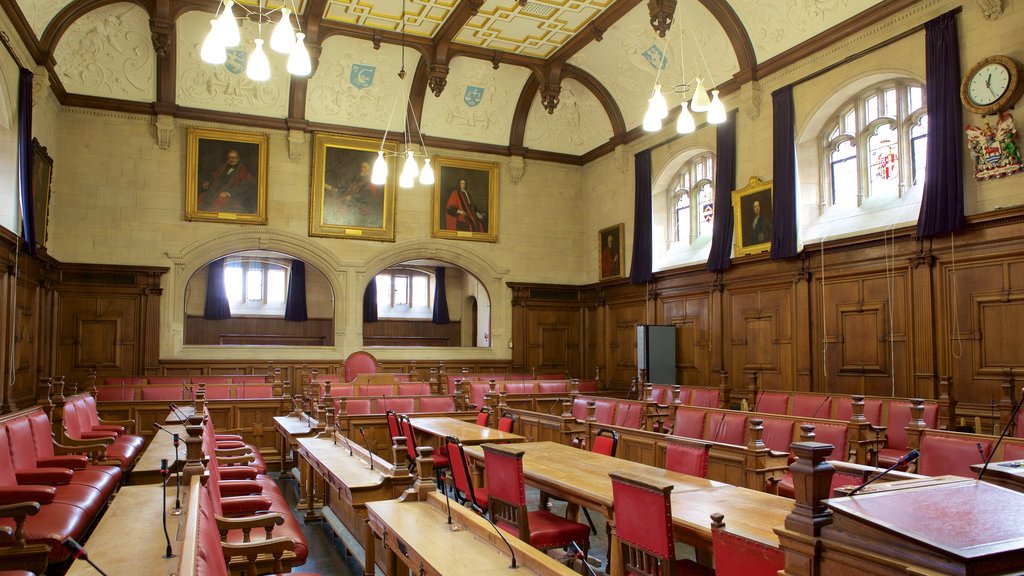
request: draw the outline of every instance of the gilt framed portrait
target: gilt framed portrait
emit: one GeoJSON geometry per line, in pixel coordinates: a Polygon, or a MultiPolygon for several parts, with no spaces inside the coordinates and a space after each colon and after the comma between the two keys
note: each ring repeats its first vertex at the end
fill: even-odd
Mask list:
{"type": "Polygon", "coordinates": [[[37,139],[33,138],[32,143],[33,147],[31,167],[33,216],[34,220],[33,225],[34,238],[37,245],[44,247],[48,228],[48,213],[50,202],[50,194],[53,166],[53,160],[48,154],[46,147],[42,146],[37,139]]]}
{"type": "Polygon", "coordinates": [[[770,250],[772,234],[772,216],[773,212],[772,193],[772,181],[765,182],[755,177],[751,177],[746,187],[732,191],[733,212],[735,216],[734,241],[734,254],[738,256],[758,253],[770,250]]]}
{"type": "Polygon", "coordinates": [[[371,172],[380,148],[380,141],[346,137],[323,133],[316,133],[313,142],[314,150],[310,198],[310,236],[348,238],[384,241],[394,241],[396,163],[395,159],[396,145],[390,142],[384,146],[388,162],[388,175],[385,183],[379,185],[371,182],[371,172]]]}
{"type": "Polygon", "coordinates": [[[603,229],[598,232],[599,250],[599,280],[622,278],[624,271],[624,247],[622,242],[624,231],[624,223],[620,223],[603,229]]]}
{"type": "Polygon", "coordinates": [[[432,225],[432,236],[442,238],[496,242],[498,238],[498,192],[499,168],[497,163],[438,157],[434,161],[437,172],[433,194],[432,225]]]}
{"type": "Polygon", "coordinates": [[[267,224],[268,157],[269,137],[265,134],[191,127],[188,131],[185,216],[187,220],[255,224],[267,224]]]}

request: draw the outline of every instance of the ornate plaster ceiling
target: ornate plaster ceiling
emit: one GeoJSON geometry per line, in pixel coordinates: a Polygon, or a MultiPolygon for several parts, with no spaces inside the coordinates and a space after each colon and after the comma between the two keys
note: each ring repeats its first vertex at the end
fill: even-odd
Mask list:
{"type": "MultiPolygon", "coordinates": [[[[262,125],[336,131],[376,137],[385,130],[404,133],[411,104],[427,144],[581,162],[635,137],[655,78],[665,87],[677,86],[699,74],[710,84],[722,87],[727,106],[736,107],[729,94],[758,74],[758,66],[877,5],[881,0],[526,0],[321,0],[237,0],[251,9],[287,5],[295,7],[316,62],[315,74],[306,81],[290,79],[283,58],[271,55],[272,79],[260,84],[246,79],[242,63],[248,49],[231,52],[226,66],[211,66],[198,59],[199,47],[219,6],[217,0],[0,0],[39,64],[54,62],[51,75],[69,103],[187,116],[208,110],[202,117],[244,123],[263,117],[262,125]],[[659,36],[654,20],[674,17],[665,37],[659,36]],[[404,44],[406,78],[398,78],[404,44]]],[[[246,20],[241,28],[246,46],[262,32],[258,25],[246,20]]],[[[679,105],[685,94],[671,91],[666,95],[671,108],[679,105]]]]}

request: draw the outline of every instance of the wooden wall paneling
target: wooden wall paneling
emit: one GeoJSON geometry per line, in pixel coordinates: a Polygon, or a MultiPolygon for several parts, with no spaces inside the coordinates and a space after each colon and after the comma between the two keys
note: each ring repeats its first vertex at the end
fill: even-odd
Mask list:
{"type": "Polygon", "coordinates": [[[608,379],[609,385],[615,389],[628,389],[633,377],[637,375],[636,325],[645,323],[646,317],[645,303],[627,302],[620,304],[610,303],[607,310],[607,320],[605,326],[605,338],[608,343],[608,354],[609,358],[608,379]]]}
{"type": "MultiPolygon", "coordinates": [[[[10,374],[12,358],[9,353],[10,347],[10,319],[13,308],[13,290],[11,290],[13,267],[5,266],[0,266],[0,300],[3,304],[0,308],[0,367],[5,375],[10,374]]],[[[0,379],[0,414],[14,411],[19,408],[13,398],[13,384],[5,376],[0,379]]],[[[0,258],[10,257],[5,245],[0,242],[0,258]]]]}
{"type": "Polygon", "coordinates": [[[742,392],[745,380],[744,374],[755,371],[761,374],[763,386],[768,389],[793,390],[795,385],[795,359],[796,353],[794,337],[793,290],[791,282],[781,285],[764,285],[730,289],[729,330],[731,339],[728,352],[731,356],[730,371],[730,388],[742,392]]]}
{"type": "MultiPolygon", "coordinates": [[[[938,318],[943,315],[937,310],[936,289],[936,259],[930,249],[922,246],[915,255],[909,256],[910,274],[910,300],[909,309],[911,325],[909,329],[912,345],[909,351],[911,365],[913,369],[911,389],[918,395],[924,390],[935,390],[938,382],[938,355],[939,348],[937,336],[938,318]]],[[[954,397],[959,396],[954,388],[954,397]]]]}
{"type": "Polygon", "coordinates": [[[710,325],[711,292],[705,291],[700,293],[680,295],[663,295],[660,299],[662,322],[676,326],[676,363],[677,383],[681,385],[707,386],[711,380],[710,374],[712,345],[710,325]]]}
{"type": "Polygon", "coordinates": [[[795,360],[794,374],[795,378],[793,389],[797,391],[815,391],[813,374],[815,365],[815,357],[811,353],[813,328],[811,299],[812,275],[811,259],[805,252],[800,268],[795,274],[793,281],[793,299],[791,306],[794,313],[794,332],[795,340],[794,344],[795,360]]]}

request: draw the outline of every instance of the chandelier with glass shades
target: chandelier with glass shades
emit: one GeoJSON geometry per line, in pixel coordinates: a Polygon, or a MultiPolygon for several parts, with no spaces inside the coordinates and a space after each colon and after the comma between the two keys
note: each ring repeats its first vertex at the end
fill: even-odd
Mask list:
{"type": "MultiPolygon", "coordinates": [[[[726,109],[720,98],[718,89],[712,89],[710,99],[704,84],[704,78],[698,74],[692,80],[686,81],[685,58],[683,54],[683,32],[679,28],[680,58],[683,83],[667,87],[666,91],[685,95],[676,124],[677,133],[688,134],[696,130],[696,122],[691,112],[707,112],[706,121],[711,124],[718,124],[726,121],[726,109]],[[693,88],[693,94],[688,103],[685,94],[693,88]]],[[[663,121],[668,115],[669,110],[659,80],[666,61],[667,37],[661,54],[651,98],[648,102],[648,107],[643,120],[643,129],[649,133],[661,130],[663,121]]],[[[707,72],[713,88],[715,84],[699,43],[694,38],[694,44],[704,68],[707,72]]]]}
{"type": "MultiPolygon", "coordinates": [[[[422,185],[434,185],[435,177],[411,100],[407,100],[408,112],[404,134],[404,151],[397,154],[405,157],[404,163],[398,179],[399,188],[412,188],[417,177],[422,185]],[[410,136],[410,130],[414,126],[419,137],[423,160],[422,170],[418,165],[413,143],[410,136]]],[[[403,90],[398,90],[376,160],[373,165],[371,173],[371,183],[378,185],[384,185],[388,177],[388,164],[385,156],[390,153],[385,149],[387,136],[390,131],[392,121],[399,102],[402,98],[403,90]]],[[[404,66],[405,46],[405,0],[403,0],[402,9],[401,36],[401,66],[398,76],[403,82],[407,74],[404,66]]]]}
{"type": "Polygon", "coordinates": [[[255,47],[248,56],[245,72],[248,78],[255,81],[265,81],[271,78],[270,62],[263,46],[262,32],[264,23],[270,27],[276,14],[277,18],[270,39],[270,50],[288,55],[287,71],[296,76],[308,76],[312,69],[310,56],[304,42],[305,34],[301,32],[300,22],[295,10],[294,0],[287,1],[291,8],[283,5],[278,8],[270,9],[264,8],[264,0],[260,0],[258,6],[254,8],[228,0],[221,0],[215,16],[211,21],[211,28],[202,45],[200,56],[203,61],[212,64],[224,64],[227,59],[227,48],[238,46],[241,41],[239,22],[233,7],[238,6],[242,13],[241,18],[257,23],[259,27],[259,35],[254,41],[255,47]],[[293,29],[292,16],[296,24],[293,29]]]}

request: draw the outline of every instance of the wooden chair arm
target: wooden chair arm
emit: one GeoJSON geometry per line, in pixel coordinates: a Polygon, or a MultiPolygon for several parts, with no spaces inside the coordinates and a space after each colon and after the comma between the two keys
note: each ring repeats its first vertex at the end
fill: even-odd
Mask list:
{"type": "Polygon", "coordinates": [[[57,442],[53,442],[53,448],[55,455],[77,455],[85,453],[100,452],[105,451],[110,442],[101,444],[99,440],[91,441],[76,441],[81,443],[73,446],[65,445],[57,442]]]}
{"type": "Polygon", "coordinates": [[[96,447],[96,445],[102,445],[103,451],[108,446],[114,442],[114,438],[75,439],[69,437],[65,436],[62,440],[62,444],[67,447],[77,448],[79,449],[83,448],[90,449],[96,447]]]}
{"type": "Polygon", "coordinates": [[[295,543],[291,538],[285,537],[276,537],[270,539],[261,541],[244,543],[236,543],[222,542],[222,548],[226,558],[230,558],[240,556],[248,556],[251,554],[270,554],[287,552],[294,550],[295,543]]]}
{"type": "Polygon", "coordinates": [[[213,450],[218,458],[222,456],[230,457],[233,456],[247,455],[252,454],[252,449],[248,447],[242,447],[238,448],[232,448],[226,449],[218,448],[213,450]]]}
{"type": "Polygon", "coordinates": [[[278,537],[257,542],[241,543],[222,543],[222,552],[231,574],[283,574],[291,571],[291,567],[296,564],[297,559],[294,553],[294,541],[285,537],[278,537]]]}
{"type": "Polygon", "coordinates": [[[230,518],[218,515],[215,515],[215,517],[222,541],[226,539],[228,531],[234,529],[238,529],[242,531],[243,535],[243,543],[247,543],[251,542],[250,536],[251,532],[254,528],[263,528],[265,532],[265,539],[271,539],[274,527],[283,525],[284,521],[284,517],[281,513],[273,512],[267,512],[258,515],[235,518],[230,518]]]}
{"type": "Polygon", "coordinates": [[[125,427],[127,432],[131,432],[134,428],[137,422],[133,419],[113,420],[107,420],[99,417],[99,423],[102,425],[117,425],[125,427]]]}
{"type": "Polygon", "coordinates": [[[231,429],[222,429],[217,428],[214,432],[214,436],[221,435],[237,435],[242,436],[245,431],[239,428],[231,429]]]}
{"type": "Polygon", "coordinates": [[[31,516],[37,514],[41,508],[39,502],[20,502],[14,504],[4,505],[0,506],[0,517],[8,518],[23,519],[27,516],[31,516]]]}
{"type": "Polygon", "coordinates": [[[247,465],[255,462],[255,458],[250,454],[246,455],[236,456],[229,456],[225,457],[217,456],[217,461],[218,465],[227,466],[235,465],[236,464],[247,465]]]}

